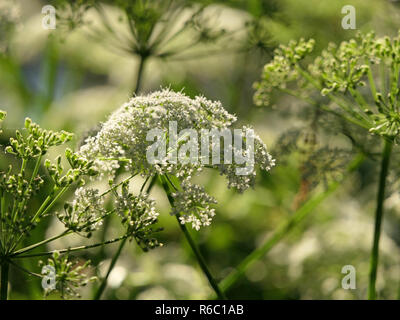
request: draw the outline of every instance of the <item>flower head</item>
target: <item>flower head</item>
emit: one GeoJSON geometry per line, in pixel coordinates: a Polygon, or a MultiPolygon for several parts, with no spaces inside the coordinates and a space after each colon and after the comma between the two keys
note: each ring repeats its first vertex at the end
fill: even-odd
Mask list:
{"type": "MultiPolygon", "coordinates": [[[[169,174],[184,178],[189,177],[204,166],[201,162],[195,163],[175,163],[169,160],[169,155],[175,150],[169,150],[164,159],[155,164],[148,161],[147,152],[153,142],[147,141],[146,137],[150,129],[158,128],[167,132],[170,128],[170,123],[176,123],[178,132],[187,129],[193,129],[199,132],[205,129],[211,130],[215,129],[220,130],[229,129],[236,120],[235,116],[228,113],[222,106],[220,102],[208,100],[202,96],[198,96],[192,99],[181,93],[174,92],[168,89],[164,89],[145,96],[134,97],[111,115],[109,119],[103,124],[101,129],[96,136],[87,138],[86,143],[80,148],[80,153],[88,159],[94,159],[99,170],[112,172],[122,164],[129,170],[140,173],[145,176],[157,174],[169,174]]],[[[264,170],[269,170],[273,163],[272,157],[268,156],[265,146],[257,136],[257,146],[258,154],[264,153],[266,157],[262,165],[264,170]]],[[[167,141],[172,138],[171,132],[164,137],[167,141]]],[[[178,141],[178,145],[182,145],[184,141],[178,141]]]]}
{"type": "Polygon", "coordinates": [[[127,183],[122,185],[122,190],[121,194],[117,194],[115,202],[116,211],[122,219],[122,223],[126,226],[127,232],[130,237],[135,239],[136,241],[144,251],[154,248],[161,245],[154,237],[154,233],[160,230],[160,229],[153,230],[153,225],[157,223],[159,214],[155,209],[155,203],[153,200],[149,199],[147,193],[141,193],[137,196],[129,192],[129,188],[127,183]]]}
{"type": "Polygon", "coordinates": [[[181,183],[182,190],[176,192],[172,194],[174,201],[174,205],[172,210],[172,214],[182,214],[179,218],[182,223],[191,223],[194,229],[199,230],[201,226],[209,226],[215,214],[215,209],[209,206],[218,202],[211,196],[206,193],[203,187],[193,184],[186,180],[181,183]]]}
{"type": "MultiPolygon", "coordinates": [[[[231,129],[237,118],[225,110],[219,101],[211,101],[202,96],[198,96],[193,99],[179,92],[174,92],[168,89],[164,89],[145,96],[138,96],[131,99],[112,114],[95,136],[87,138],[79,151],[82,156],[93,162],[98,170],[111,174],[122,165],[129,171],[140,174],[145,177],[157,175],[167,175],[177,177],[180,182],[185,182],[183,187],[195,192],[191,196],[197,196],[198,189],[194,188],[188,181],[205,167],[217,169],[228,178],[228,186],[236,189],[241,192],[254,185],[257,167],[267,171],[274,165],[274,161],[261,140],[250,128],[245,127],[238,131],[231,129]],[[157,161],[150,161],[148,155],[149,151],[155,145],[153,140],[148,139],[149,130],[155,130],[159,135],[157,143],[169,143],[170,147],[159,153],[157,161]],[[225,133],[228,140],[224,140],[223,145],[224,150],[220,151],[221,139],[225,137],[225,133]],[[202,134],[205,132],[211,133],[210,137],[202,134]],[[233,160],[225,161],[230,155],[233,160]],[[201,133],[201,139],[196,134],[201,133]],[[214,161],[214,155],[219,161],[214,161]],[[223,134],[218,136],[215,132],[223,134]],[[245,137],[242,131],[246,131],[245,137]]],[[[182,215],[182,222],[192,222],[197,230],[200,225],[207,225],[213,215],[208,209],[199,215],[190,214],[198,209],[185,205],[186,215],[182,215]]]]}
{"type": "Polygon", "coordinates": [[[82,264],[77,261],[73,262],[69,260],[68,254],[61,255],[58,251],[55,251],[47,261],[46,266],[43,261],[39,261],[39,264],[42,268],[42,273],[44,277],[42,281],[42,286],[44,287],[46,296],[55,291],[59,292],[63,299],[76,297],[80,297],[78,289],[85,286],[89,283],[97,280],[97,277],[90,277],[84,272],[90,265],[90,260],[82,264]]]}
{"type": "Polygon", "coordinates": [[[103,199],[99,194],[99,190],[95,189],[80,187],[75,192],[75,197],[72,203],[66,203],[64,206],[64,212],[58,213],[58,217],[63,224],[69,229],[76,232],[83,232],[88,236],[90,236],[92,232],[98,229],[102,224],[105,213],[103,205],[103,199]]]}
{"type": "Polygon", "coordinates": [[[371,32],[367,34],[358,34],[355,39],[344,41],[338,45],[331,44],[307,66],[301,65],[301,60],[312,51],[313,40],[294,42],[277,50],[274,59],[264,67],[261,81],[255,84],[257,91],[255,97],[256,103],[260,105],[270,105],[272,92],[276,90],[298,97],[313,105],[320,106],[370,131],[386,138],[398,140],[398,136],[400,132],[399,107],[398,100],[400,95],[399,82],[400,54],[400,34],[393,38],[387,37],[378,38],[371,32]],[[318,99],[314,99],[316,95],[320,95],[318,99]],[[364,86],[370,87],[365,91],[364,86]]]}

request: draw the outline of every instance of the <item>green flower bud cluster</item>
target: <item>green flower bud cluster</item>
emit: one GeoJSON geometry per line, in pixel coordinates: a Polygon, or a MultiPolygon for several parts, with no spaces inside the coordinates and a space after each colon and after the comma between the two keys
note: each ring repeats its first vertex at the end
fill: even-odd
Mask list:
{"type": "MultiPolygon", "coordinates": [[[[6,117],[7,113],[5,111],[1,111],[0,109],[0,125],[2,121],[3,122],[6,117]]],[[[0,128],[0,133],[2,133],[2,131],[0,128]]]]}
{"type": "Polygon", "coordinates": [[[72,149],[67,148],[65,155],[71,167],[64,175],[64,168],[62,165],[62,157],[58,156],[55,161],[55,164],[51,163],[51,161],[47,159],[45,162],[45,166],[50,176],[57,187],[64,187],[68,186],[77,181],[82,185],[86,182],[80,179],[84,176],[95,177],[99,172],[93,167],[93,161],[90,161],[76,153],[72,152],[72,149]]]}
{"type": "Polygon", "coordinates": [[[297,64],[307,56],[313,50],[315,41],[313,39],[306,41],[302,38],[298,42],[292,41],[286,46],[281,44],[274,52],[274,57],[272,61],[264,66],[264,70],[262,76],[262,81],[254,84],[256,89],[257,89],[255,101],[257,105],[266,104],[270,103],[270,96],[274,88],[279,88],[284,89],[289,82],[297,80],[299,76],[298,70],[296,70],[295,65],[297,64]]]}
{"type": "Polygon", "coordinates": [[[257,91],[255,95],[255,102],[259,105],[269,105],[272,93],[276,90],[285,92],[302,99],[315,106],[321,106],[321,101],[327,104],[323,106],[325,111],[331,111],[375,134],[391,139],[397,140],[400,132],[399,101],[400,95],[399,82],[400,60],[400,35],[392,38],[386,36],[379,38],[373,32],[366,34],[358,34],[356,38],[343,42],[339,45],[331,44],[320,55],[315,58],[314,62],[305,66],[301,63],[307,54],[311,54],[313,42],[309,42],[306,50],[304,46],[304,40],[290,44],[276,51],[274,59],[264,67],[261,81],[255,85],[257,91]],[[285,89],[290,85],[290,91],[285,89]],[[301,52],[297,56],[295,52],[301,52]]]}
{"type": "MultiPolygon", "coordinates": [[[[34,228],[41,217],[46,213],[44,209],[38,210],[39,214],[32,216],[27,214],[29,202],[33,195],[39,191],[45,182],[39,172],[42,156],[47,152],[50,147],[59,145],[67,142],[72,138],[72,134],[63,131],[59,132],[55,132],[42,129],[28,118],[25,119],[25,131],[16,130],[15,137],[9,138],[9,145],[4,148],[7,153],[12,155],[21,161],[21,167],[17,171],[15,164],[9,165],[7,171],[0,171],[0,195],[1,199],[0,222],[0,254],[6,254],[17,246],[23,238],[29,236],[29,232],[34,228]],[[31,160],[35,160],[35,166],[32,172],[28,166],[31,160]]],[[[6,112],[0,111],[0,121],[4,120],[6,116],[6,112]]]]}
{"type": "MultiPolygon", "coordinates": [[[[5,171],[0,171],[0,256],[12,254],[23,240],[29,237],[29,233],[33,230],[43,217],[49,214],[52,207],[56,202],[73,183],[83,186],[85,176],[93,177],[99,173],[93,168],[93,162],[67,149],[65,155],[71,167],[65,174],[61,161],[61,156],[57,156],[56,163],[52,164],[49,160],[45,160],[45,166],[53,183],[47,196],[35,213],[29,205],[32,198],[42,187],[46,178],[40,172],[43,157],[51,147],[63,144],[71,140],[73,135],[64,131],[55,132],[42,129],[28,118],[25,119],[25,130],[17,130],[15,136],[10,138],[9,143],[4,149],[7,153],[15,156],[16,160],[21,162],[20,169],[16,168],[15,160],[5,171]]],[[[83,204],[76,202],[70,206],[66,205],[66,212],[71,214],[59,218],[67,226],[67,231],[89,233],[101,224],[102,212],[99,207],[89,206],[88,210],[82,210],[83,204]]],[[[0,111],[0,123],[4,120],[7,112],[0,111]]]]}
{"type": "Polygon", "coordinates": [[[2,189],[9,193],[13,195],[15,199],[20,201],[25,198],[29,198],[38,192],[44,181],[40,176],[35,177],[31,183],[25,179],[23,173],[13,174],[12,171],[12,166],[10,166],[6,172],[1,172],[0,177],[0,185],[2,189]]]}
{"type": "Polygon", "coordinates": [[[365,86],[364,77],[370,69],[365,60],[367,57],[366,52],[369,50],[356,41],[353,39],[346,42],[342,42],[339,47],[331,43],[328,48],[322,52],[321,56],[316,58],[313,64],[309,66],[309,68],[311,75],[320,81],[322,87],[321,94],[325,96],[331,92],[339,92],[344,93],[350,88],[354,89],[358,86],[365,86]]]}
{"type": "Polygon", "coordinates": [[[63,299],[78,297],[79,299],[80,295],[78,289],[85,286],[89,283],[97,280],[97,277],[89,277],[85,272],[90,266],[90,260],[82,264],[79,260],[73,262],[69,260],[68,254],[62,255],[56,250],[48,260],[46,264],[47,268],[43,268],[45,265],[44,261],[39,261],[39,265],[42,269],[42,273],[44,277],[54,277],[54,281],[53,285],[46,286],[44,293],[45,293],[45,297],[54,292],[58,292],[63,299]],[[54,274],[52,274],[51,270],[54,270],[54,274]]]}
{"type": "Polygon", "coordinates": [[[26,135],[22,134],[19,130],[16,130],[16,138],[10,138],[10,146],[6,146],[6,152],[14,155],[26,160],[33,159],[45,154],[50,147],[61,145],[71,140],[73,136],[73,134],[64,131],[58,132],[49,131],[41,128],[29,118],[26,118],[25,123],[26,135]]]}

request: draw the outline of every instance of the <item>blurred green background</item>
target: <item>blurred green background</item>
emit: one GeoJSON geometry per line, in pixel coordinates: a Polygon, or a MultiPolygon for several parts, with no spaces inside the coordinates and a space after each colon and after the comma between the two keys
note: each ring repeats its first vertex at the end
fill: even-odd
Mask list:
{"type": "MultiPolygon", "coordinates": [[[[316,54],[331,41],[336,42],[353,37],[357,31],[375,30],[378,35],[394,35],[398,33],[400,8],[396,2],[381,0],[243,0],[213,1],[192,1],[197,5],[205,5],[205,15],[210,18],[209,25],[216,30],[224,29],[227,35],[217,39],[204,42],[199,47],[170,58],[148,58],[144,66],[139,93],[146,93],[167,86],[192,96],[202,94],[211,99],[220,100],[228,111],[237,114],[240,122],[252,124],[260,135],[277,161],[277,165],[269,174],[260,174],[255,189],[241,194],[226,189],[224,179],[213,172],[205,172],[197,178],[218,201],[217,214],[211,226],[193,233],[215,277],[221,280],[253,250],[264,242],[313,192],[322,192],[326,185],[319,179],[303,194],[302,156],[294,151],[281,159],[281,135],[289,130],[307,125],[307,113],[302,114],[302,104],[284,97],[276,97],[276,109],[257,108],[253,102],[253,83],[259,79],[262,68],[270,59],[275,47],[292,39],[313,37],[317,43],[316,54]],[[343,5],[352,5],[356,8],[357,30],[344,30],[341,26],[343,5]]],[[[0,108],[9,112],[1,140],[3,145],[14,129],[22,126],[24,117],[29,116],[46,128],[56,130],[63,129],[76,133],[72,147],[76,148],[86,133],[132,96],[137,78],[139,59],[137,55],[115,49],[114,40],[97,32],[101,22],[94,9],[85,10],[83,20],[78,26],[68,24],[68,8],[60,10],[56,30],[45,30],[42,26],[42,7],[47,4],[59,5],[59,1],[20,0],[16,1],[0,0],[0,108]]],[[[374,199],[376,191],[376,162],[368,160],[302,222],[295,227],[280,243],[248,269],[242,278],[227,291],[228,298],[236,299],[365,299],[368,280],[369,253],[372,242],[374,199]],[[357,289],[343,290],[341,268],[352,264],[357,269],[357,289]]],[[[111,275],[103,299],[207,299],[213,295],[207,280],[202,274],[174,219],[169,214],[169,204],[157,186],[153,193],[161,212],[160,225],[166,229],[159,235],[165,246],[143,254],[133,242],[127,246],[111,275]]],[[[396,184],[397,174],[393,173],[391,191],[387,200],[387,210],[381,244],[381,261],[377,286],[381,298],[396,299],[400,292],[400,200],[396,184]]],[[[13,269],[11,275],[11,299],[42,299],[41,281],[13,269]]],[[[75,257],[92,260],[94,274],[103,276],[118,245],[113,245],[88,251],[75,257]]],[[[74,237],[57,241],[48,246],[49,250],[112,238],[120,233],[118,221],[110,220],[106,235],[99,232],[90,240],[74,237]]],[[[31,236],[36,240],[56,234],[61,226],[56,218],[48,218],[42,228],[37,228],[31,236]]],[[[115,21],[117,30],[123,30],[120,14],[113,1],[103,1],[106,14],[115,21]]],[[[39,272],[38,259],[24,262],[25,267],[39,272]]],[[[190,33],[177,39],[177,47],[191,42],[190,33]]],[[[93,288],[88,286],[83,293],[83,298],[92,298],[93,288]]],[[[323,143],[334,146],[338,140],[328,138],[323,143]]],[[[54,158],[59,150],[54,150],[48,157],[54,158]]],[[[3,156],[0,160],[2,169],[6,166],[3,156]]],[[[43,200],[40,194],[35,201],[43,200]]]]}

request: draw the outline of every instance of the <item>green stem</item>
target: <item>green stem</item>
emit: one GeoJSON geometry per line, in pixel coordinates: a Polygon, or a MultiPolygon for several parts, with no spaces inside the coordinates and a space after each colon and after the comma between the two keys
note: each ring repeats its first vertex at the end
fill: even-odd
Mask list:
{"type": "Polygon", "coordinates": [[[69,186],[67,186],[62,189],[48,206],[41,212],[39,210],[35,216],[35,219],[32,219],[32,222],[34,222],[36,218],[42,216],[40,215],[45,215],[56,203],[63,194],[68,190],[69,186]]]}
{"type": "Polygon", "coordinates": [[[373,243],[371,255],[370,266],[370,274],[368,292],[368,299],[372,300],[376,299],[376,282],[378,265],[379,255],[379,243],[381,232],[381,227],[383,218],[384,208],[385,192],[386,182],[389,166],[391,153],[392,151],[393,141],[389,140],[385,140],[382,155],[380,176],[379,181],[379,185],[377,199],[377,204],[375,217],[375,221],[373,243]]]}
{"type": "Polygon", "coordinates": [[[106,275],[103,279],[100,286],[97,291],[94,297],[94,300],[100,300],[102,293],[103,293],[107,283],[108,278],[116,263],[125,245],[128,238],[126,238],[121,241],[121,242],[116,253],[113,258],[109,267],[106,275]]]}
{"type": "MultiPolygon", "coordinates": [[[[68,190],[69,186],[67,186],[62,189],[53,200],[51,196],[50,195],[46,198],[41,206],[35,214],[31,220],[31,226],[35,221],[36,219],[41,217],[41,216],[46,214],[56,203],[63,194],[68,190]],[[51,200],[51,202],[47,207],[47,205],[51,200]]],[[[28,230],[24,230],[20,235],[18,239],[14,244],[12,247],[11,251],[15,249],[18,245],[22,238],[28,230]]]]}
{"type": "MultiPolygon", "coordinates": [[[[100,300],[102,294],[105,289],[107,282],[108,278],[116,263],[126,243],[127,238],[124,238],[119,247],[116,253],[113,258],[106,275],[103,279],[101,284],[96,293],[94,297],[94,300],[100,300]]],[[[153,176],[151,181],[148,187],[146,192],[149,193],[154,185],[154,184],[156,180],[156,176],[153,176]]],[[[145,181],[141,188],[140,192],[142,192],[149,178],[145,180],[145,181]]]]}
{"type": "Polygon", "coordinates": [[[43,279],[44,275],[32,272],[25,268],[21,266],[20,266],[11,260],[10,259],[9,263],[21,271],[22,271],[32,276],[38,277],[43,279]]]}
{"type": "Polygon", "coordinates": [[[0,300],[7,300],[8,294],[8,282],[9,266],[9,262],[7,261],[3,261],[1,265],[1,287],[0,300]]]}
{"type": "Polygon", "coordinates": [[[27,247],[20,249],[11,254],[11,256],[18,255],[28,252],[38,247],[48,243],[65,236],[69,234],[74,233],[70,230],[66,230],[68,231],[63,232],[60,234],[44,240],[27,247]]]}
{"type": "MultiPolygon", "coordinates": [[[[224,294],[219,287],[217,282],[212,275],[206,263],[204,258],[201,253],[191,236],[185,225],[179,221],[179,213],[176,216],[178,223],[196,258],[203,272],[206,276],[212,288],[213,288],[219,299],[226,300],[227,298],[224,294]]],[[[161,177],[161,182],[164,189],[166,193],[171,206],[173,206],[174,201],[167,181],[164,177],[161,177]]]]}
{"type": "Polygon", "coordinates": [[[366,64],[369,66],[368,73],[368,78],[370,86],[371,94],[375,102],[377,99],[376,94],[377,92],[375,83],[373,75],[371,69],[372,67],[370,61],[369,63],[369,59],[364,59],[366,60],[366,64]]]}
{"type": "Polygon", "coordinates": [[[20,171],[20,172],[23,176],[28,162],[28,160],[24,158],[22,161],[22,163],[20,171]]]}
{"type": "Polygon", "coordinates": [[[51,255],[56,251],[60,253],[60,254],[68,252],[73,252],[90,249],[101,246],[106,245],[120,241],[130,236],[128,235],[124,235],[124,236],[102,242],[89,245],[75,247],[56,250],[45,252],[33,253],[31,254],[19,255],[12,257],[16,259],[21,258],[27,258],[45,256],[51,255]]]}
{"type": "MultiPolygon", "coordinates": [[[[344,102],[338,97],[331,93],[327,94],[327,96],[331,101],[335,103],[345,112],[354,117],[354,118],[355,119],[350,121],[366,129],[370,129],[370,123],[369,119],[355,111],[353,109],[351,105],[348,105],[344,102]]],[[[296,65],[296,69],[303,77],[306,80],[310,83],[320,92],[322,88],[319,83],[315,80],[311,74],[302,68],[298,65],[296,65]]]]}
{"type": "MultiPolygon", "coordinates": [[[[3,216],[5,216],[5,195],[3,190],[1,188],[0,193],[0,232],[0,245],[1,253],[4,254],[5,252],[5,247],[3,247],[4,238],[3,237],[3,216]]],[[[5,243],[4,244],[5,246],[5,243]]]]}
{"type": "Polygon", "coordinates": [[[141,87],[143,75],[144,67],[145,63],[147,58],[144,56],[139,56],[139,64],[137,72],[136,85],[135,83],[134,93],[137,95],[141,87]]]}
{"type": "Polygon", "coordinates": [[[206,263],[204,258],[198,248],[191,236],[185,225],[180,222],[179,219],[179,214],[177,214],[176,217],[179,225],[189,244],[202,270],[206,276],[210,284],[214,290],[220,300],[227,300],[227,298],[223,291],[219,288],[219,286],[217,282],[212,275],[206,263]]]}
{"type": "MultiPolygon", "coordinates": [[[[282,224],[266,242],[250,254],[224,279],[220,283],[221,289],[225,292],[235,283],[238,281],[248,268],[252,266],[256,261],[260,259],[266,254],[283,238],[296,226],[308,216],[314,209],[337,189],[343,181],[336,181],[331,183],[325,191],[315,195],[306,202],[294,213],[290,219],[282,224]]],[[[348,173],[352,172],[361,165],[365,158],[361,153],[350,163],[343,178],[347,177],[348,173]]]]}
{"type": "Polygon", "coordinates": [[[52,201],[52,197],[49,195],[45,200],[41,206],[35,214],[31,220],[31,223],[34,223],[36,219],[40,217],[42,215],[47,213],[53,206],[64,193],[68,190],[69,186],[67,186],[62,189],[52,201]],[[51,200],[51,202],[47,207],[47,205],[51,200]]]}
{"type": "Polygon", "coordinates": [[[35,165],[30,181],[29,186],[31,186],[35,178],[39,171],[39,169],[41,164],[42,156],[41,154],[37,159],[35,165]]]}

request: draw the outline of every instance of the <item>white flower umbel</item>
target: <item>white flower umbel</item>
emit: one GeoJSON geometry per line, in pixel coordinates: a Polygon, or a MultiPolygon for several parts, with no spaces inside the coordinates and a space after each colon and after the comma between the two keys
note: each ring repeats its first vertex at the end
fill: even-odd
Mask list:
{"type": "Polygon", "coordinates": [[[215,214],[215,209],[210,207],[211,204],[216,204],[217,202],[214,198],[205,192],[204,188],[198,185],[192,184],[186,180],[181,183],[182,190],[174,193],[172,195],[174,199],[174,206],[172,210],[172,214],[182,214],[179,218],[182,223],[191,223],[194,229],[199,230],[201,226],[209,226],[215,214]]]}
{"type": "Polygon", "coordinates": [[[71,230],[78,232],[83,232],[88,236],[90,236],[92,232],[98,229],[102,224],[103,217],[104,213],[103,198],[99,195],[99,191],[96,189],[86,188],[80,187],[75,192],[75,197],[72,203],[65,203],[63,212],[58,213],[58,217],[65,226],[71,230]]]}
{"type": "Polygon", "coordinates": [[[159,230],[153,230],[152,227],[157,221],[159,215],[155,208],[155,201],[148,198],[148,194],[142,192],[138,195],[135,195],[129,192],[129,187],[127,183],[122,185],[122,190],[121,194],[117,194],[115,202],[116,212],[122,217],[122,223],[126,226],[128,235],[136,240],[136,241],[144,251],[162,245],[152,236],[159,230]]]}
{"type": "MultiPolygon", "coordinates": [[[[138,173],[145,177],[160,175],[176,176],[180,182],[188,180],[205,167],[218,169],[228,180],[228,186],[236,189],[241,192],[254,185],[257,167],[267,172],[274,165],[274,161],[259,137],[255,135],[251,137],[254,144],[251,149],[237,148],[237,145],[231,146],[234,156],[234,161],[220,164],[213,161],[176,161],[171,155],[182,152],[178,150],[186,141],[181,140],[170,130],[173,123],[178,133],[188,129],[199,133],[205,130],[234,131],[232,126],[236,120],[235,116],[227,112],[219,101],[211,101],[202,96],[198,96],[193,99],[180,92],[174,92],[168,89],[164,89],[145,96],[134,97],[115,111],[101,127],[95,136],[87,138],[79,153],[89,160],[95,161],[96,168],[104,173],[113,175],[116,169],[122,166],[133,173],[138,173]],[[154,141],[148,141],[149,130],[158,129],[162,135],[161,139],[171,144],[171,141],[176,141],[176,148],[169,148],[161,160],[154,162],[149,161],[147,154],[148,150],[154,145],[154,141]],[[245,163],[235,160],[244,158],[247,164],[251,163],[246,172],[238,173],[245,163]]],[[[202,216],[196,216],[200,223],[185,212],[188,216],[183,216],[182,222],[191,222],[197,230],[199,225],[209,225],[209,213],[204,212],[202,216]]],[[[214,139],[209,139],[205,148],[213,151],[214,139]]],[[[204,145],[196,149],[196,154],[200,154],[204,145]]],[[[247,135],[243,139],[243,143],[247,144],[245,139],[250,139],[247,135]]]]}

